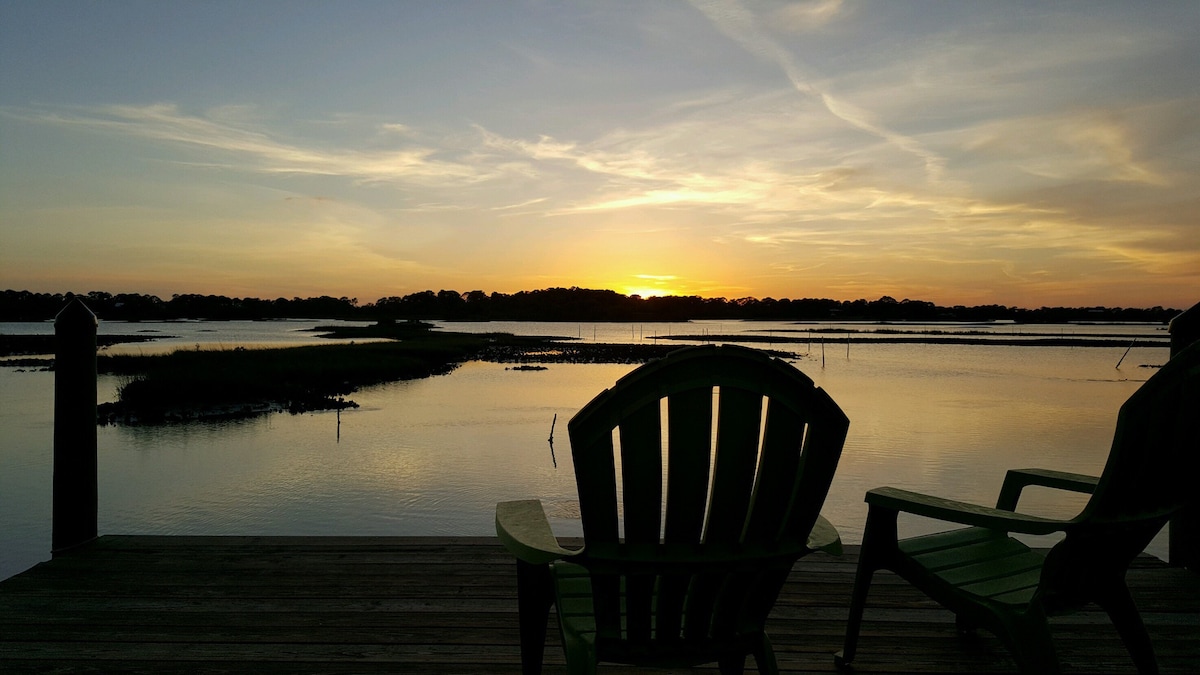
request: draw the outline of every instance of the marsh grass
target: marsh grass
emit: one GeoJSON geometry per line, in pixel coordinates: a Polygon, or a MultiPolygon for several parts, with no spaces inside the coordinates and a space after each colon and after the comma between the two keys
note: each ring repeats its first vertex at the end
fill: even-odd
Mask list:
{"type": "Polygon", "coordinates": [[[100,406],[101,422],[142,423],[250,415],[272,410],[299,412],[357,406],[343,398],[363,386],[446,373],[484,348],[490,342],[486,337],[457,334],[438,334],[410,340],[258,349],[183,350],[161,355],[101,355],[98,360],[98,371],[119,376],[118,401],[100,406]]]}
{"type": "Polygon", "coordinates": [[[99,423],[150,424],[245,417],[285,410],[293,413],[357,407],[347,396],[365,386],[448,373],[462,362],[474,359],[500,363],[637,363],[665,355],[677,345],[638,345],[574,344],[571,340],[542,336],[516,336],[505,333],[477,334],[431,331],[426,324],[381,322],[373,326],[337,328],[338,337],[371,339],[382,341],[275,348],[186,349],[166,354],[98,356],[98,372],[118,376],[118,401],[99,406],[99,423]]]}

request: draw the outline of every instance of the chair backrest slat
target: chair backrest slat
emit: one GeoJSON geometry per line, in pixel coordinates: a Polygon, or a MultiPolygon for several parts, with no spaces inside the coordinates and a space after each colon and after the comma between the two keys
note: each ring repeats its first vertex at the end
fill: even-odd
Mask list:
{"type": "Polygon", "coordinates": [[[719,390],[717,439],[713,475],[713,485],[704,540],[713,543],[725,543],[738,541],[744,528],[757,468],[762,404],[762,394],[722,385],[719,390]]]}
{"type": "Polygon", "coordinates": [[[789,513],[790,502],[795,496],[801,454],[794,450],[803,447],[805,421],[796,411],[773,401],[769,404],[763,439],[757,482],[752,502],[753,506],[743,539],[748,542],[773,543],[778,541],[784,527],[779,515],[789,513]]]}
{"type": "Polygon", "coordinates": [[[578,441],[572,440],[572,451],[577,488],[581,509],[582,526],[587,540],[598,542],[617,542],[619,535],[619,523],[617,511],[617,498],[615,466],[613,460],[613,445],[611,436],[600,435],[578,441]],[[581,445],[580,450],[575,449],[577,443],[581,445]]]}
{"type": "Polygon", "coordinates": [[[669,446],[668,485],[664,539],[666,543],[699,543],[702,532],[707,501],[711,454],[713,388],[699,387],[672,394],[668,400],[668,442],[669,446]]]}
{"type": "Polygon", "coordinates": [[[657,543],[660,536],[662,497],[662,475],[661,418],[659,406],[647,404],[630,413],[619,427],[625,540],[634,543],[657,543]]]}
{"type": "MultiPolygon", "coordinates": [[[[819,418],[809,418],[797,473],[797,485],[792,506],[784,524],[784,539],[802,540],[807,537],[813,526],[829,491],[846,437],[846,428],[819,418]]],[[[821,405],[813,404],[815,410],[827,409],[831,406],[840,412],[835,402],[823,390],[817,389],[814,393],[815,397],[826,401],[821,405]]]]}

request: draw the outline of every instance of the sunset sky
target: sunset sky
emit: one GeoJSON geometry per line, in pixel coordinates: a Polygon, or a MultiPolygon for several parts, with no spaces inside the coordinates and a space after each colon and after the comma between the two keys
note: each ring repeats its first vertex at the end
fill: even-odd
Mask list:
{"type": "Polygon", "coordinates": [[[888,296],[950,304],[1189,307],[1200,293],[1200,2],[967,2],[535,1],[423,2],[6,0],[0,4],[0,290],[204,293],[271,298],[329,294],[368,301],[430,289],[514,291],[561,286],[608,288],[622,293],[852,299],[888,296]]]}

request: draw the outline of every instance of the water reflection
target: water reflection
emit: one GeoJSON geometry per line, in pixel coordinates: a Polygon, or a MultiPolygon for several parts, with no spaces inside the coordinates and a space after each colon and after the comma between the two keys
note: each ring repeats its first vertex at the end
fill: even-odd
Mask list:
{"type": "MultiPolygon", "coordinates": [[[[516,371],[499,364],[469,363],[448,375],[370,388],[353,395],[361,408],[298,415],[277,414],[252,419],[158,427],[106,427],[99,429],[100,531],[107,534],[490,535],[495,502],[534,497],[543,499],[557,534],[580,535],[571,453],[556,451],[553,428],[634,367],[629,365],[553,365],[542,371],[516,371]]],[[[1006,469],[1031,466],[1096,474],[1103,468],[1119,406],[1153,371],[1138,366],[1166,361],[1166,348],[1135,346],[1119,370],[1114,367],[1125,348],[1051,348],[892,344],[863,346],[827,353],[823,367],[818,352],[797,347],[796,365],[830,393],[852,420],[848,441],[824,511],[851,543],[859,540],[866,513],[864,491],[885,484],[978,503],[994,502],[1006,469]]],[[[46,558],[49,545],[52,374],[0,370],[0,519],[0,578],[46,558]]],[[[1083,505],[1079,495],[1031,488],[1021,508],[1042,515],[1071,516],[1083,505]]],[[[928,531],[930,523],[902,520],[903,535],[928,531]]],[[[102,377],[100,398],[111,398],[115,381],[102,377]]],[[[1165,556],[1165,540],[1159,537],[1150,552],[1165,556]]]]}
{"type": "MultiPolygon", "coordinates": [[[[888,484],[945,497],[987,504],[994,502],[1007,469],[1033,466],[1098,475],[1106,459],[1119,406],[1152,371],[1133,372],[1135,379],[1112,376],[1113,366],[1106,349],[957,348],[945,346],[894,346],[859,351],[855,358],[813,373],[814,378],[837,400],[851,419],[850,433],[831,495],[832,506],[842,517],[837,522],[852,540],[860,538],[866,505],[846,501],[872,487],[888,484]]],[[[1035,491],[1022,500],[1021,509],[1047,516],[1071,517],[1083,506],[1082,498],[1070,493],[1035,491]]],[[[925,533],[938,525],[914,517],[900,523],[903,534],[925,533]]]]}
{"type": "MultiPolygon", "coordinates": [[[[628,366],[557,366],[547,371],[517,372],[492,364],[470,363],[452,375],[376,388],[356,396],[364,407],[344,412],[340,445],[332,412],[190,429],[181,426],[155,437],[155,431],[119,429],[101,446],[114,455],[121,482],[140,472],[138,482],[169,483],[170,474],[180,468],[190,477],[162,496],[152,491],[126,503],[113,492],[110,513],[134,530],[166,527],[188,531],[254,526],[270,533],[321,534],[348,524],[363,534],[490,534],[491,507],[498,500],[536,496],[563,506],[574,500],[574,479],[568,453],[561,463],[540,444],[548,424],[555,424],[559,411],[568,416],[632,367],[628,366]],[[147,518],[149,501],[229,502],[227,516],[215,511],[193,520],[171,511],[147,518]],[[150,465],[142,455],[135,464],[115,446],[127,443],[132,447],[152,447],[156,456],[174,456],[176,461],[150,465]],[[194,486],[199,491],[186,496],[179,493],[194,486]]],[[[799,364],[839,402],[853,421],[847,447],[826,510],[852,542],[858,539],[866,512],[860,501],[864,490],[888,483],[964,500],[993,500],[1008,467],[1036,466],[1095,473],[1103,466],[1117,405],[1138,386],[1137,380],[1082,384],[1068,373],[1034,383],[1032,374],[1003,377],[986,369],[957,368],[945,347],[923,357],[949,364],[945,373],[915,370],[905,347],[889,347],[821,370],[809,359],[799,364]]],[[[1077,507],[1054,496],[1026,503],[1060,516],[1077,507]]],[[[1088,355],[1032,355],[1054,362],[1088,355]]],[[[578,523],[561,523],[571,532],[578,532],[578,523]]]]}

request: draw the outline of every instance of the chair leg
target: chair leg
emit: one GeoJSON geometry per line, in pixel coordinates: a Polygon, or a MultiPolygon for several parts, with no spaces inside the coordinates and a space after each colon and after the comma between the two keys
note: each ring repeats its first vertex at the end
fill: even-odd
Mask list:
{"type": "Polygon", "coordinates": [[[549,566],[545,564],[536,565],[517,560],[518,605],[521,660],[521,671],[523,675],[540,675],[542,668],[549,610],[554,601],[554,596],[549,566]]]}
{"type": "Polygon", "coordinates": [[[848,669],[856,654],[858,640],[867,596],[874,573],[882,567],[889,552],[894,551],[897,543],[897,512],[882,509],[872,506],[869,512],[863,538],[852,594],[843,649],[834,655],[836,667],[841,670],[848,669]]]}
{"type": "Polygon", "coordinates": [[[1026,675],[1056,675],[1061,672],[1051,637],[1047,617],[1039,607],[1033,607],[1024,615],[1002,617],[1002,628],[999,635],[1016,661],[1020,672],[1026,675]]]}
{"type": "Polygon", "coordinates": [[[1157,661],[1149,635],[1126,585],[1121,580],[1104,590],[1096,599],[1098,604],[1107,612],[1127,649],[1140,675],[1157,675],[1159,671],[1157,661]]]}
{"type": "Polygon", "coordinates": [[[759,675],[778,675],[779,671],[778,666],[771,642],[765,631],[761,636],[761,640],[754,652],[754,656],[759,675]]]}
{"type": "Polygon", "coordinates": [[[860,562],[856,575],[847,623],[843,649],[835,654],[835,664],[838,669],[845,669],[849,667],[856,655],[857,645],[866,599],[872,578],[875,570],[865,566],[860,562]]]}

